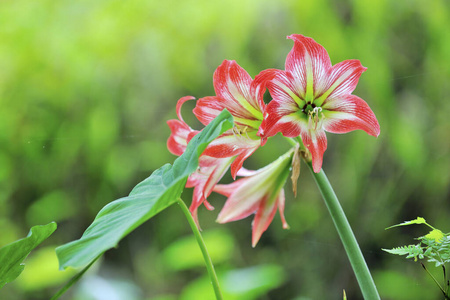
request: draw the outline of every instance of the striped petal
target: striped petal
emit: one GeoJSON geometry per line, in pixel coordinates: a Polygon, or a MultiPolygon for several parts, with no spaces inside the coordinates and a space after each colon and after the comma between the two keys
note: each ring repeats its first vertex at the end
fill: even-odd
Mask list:
{"type": "Polygon", "coordinates": [[[368,69],[362,66],[359,60],[346,60],[335,65],[330,69],[327,76],[322,81],[318,83],[318,93],[315,101],[316,105],[320,106],[331,98],[337,98],[349,95],[353,92],[356,87],[360,77],[363,72],[368,69]]]}
{"type": "Polygon", "coordinates": [[[253,136],[256,138],[255,131],[248,133],[236,133],[231,130],[216,138],[213,142],[211,142],[205,150],[203,154],[209,156],[218,158],[233,157],[237,156],[233,163],[231,165],[231,173],[233,178],[235,178],[237,173],[242,166],[245,159],[255,152],[261,143],[259,139],[253,139],[249,136],[253,136]]]}
{"type": "MultiPolygon", "coordinates": [[[[268,203],[270,199],[266,197],[261,201],[258,209],[255,215],[252,226],[252,247],[255,247],[263,233],[267,230],[275,215],[277,210],[280,206],[280,203],[283,203],[282,207],[284,208],[285,194],[282,188],[276,200],[272,203],[268,203]]],[[[280,210],[281,219],[283,220],[283,228],[285,229],[289,228],[285,220],[284,215],[284,211],[280,210]]]]}
{"type": "Polygon", "coordinates": [[[197,171],[190,175],[186,184],[186,187],[194,187],[192,203],[189,208],[198,226],[199,224],[197,210],[203,203],[208,210],[213,210],[214,208],[206,199],[211,193],[216,185],[224,175],[228,169],[231,163],[233,158],[215,158],[203,155],[199,158],[199,167],[197,171]]]}
{"type": "Polygon", "coordinates": [[[264,138],[272,136],[280,132],[287,137],[294,137],[299,136],[304,126],[307,125],[308,120],[306,115],[302,113],[300,109],[296,103],[292,101],[290,102],[276,101],[275,98],[266,106],[266,117],[261,126],[258,132],[258,135],[264,138]]]}
{"type": "Polygon", "coordinates": [[[264,108],[264,104],[262,100],[265,78],[261,76],[258,80],[254,81],[247,72],[234,61],[225,60],[215,71],[213,79],[216,96],[212,97],[207,97],[199,99],[195,108],[194,113],[201,122],[206,125],[220,113],[225,108],[233,115],[236,124],[249,127],[258,128],[263,117],[262,112],[264,108]]]}
{"type": "Polygon", "coordinates": [[[187,140],[189,135],[193,130],[185,123],[181,121],[177,120],[168,120],[167,123],[171,131],[171,134],[167,142],[167,146],[169,151],[173,154],[179,156],[184,153],[188,143],[187,140]]]}
{"type": "Polygon", "coordinates": [[[323,47],[311,38],[296,34],[288,36],[288,38],[294,40],[294,46],[287,57],[285,67],[287,71],[291,73],[294,78],[294,84],[299,95],[305,100],[312,100],[316,94],[318,83],[322,81],[326,77],[328,72],[331,67],[331,62],[328,54],[324,47],[323,47]]]}
{"type": "Polygon", "coordinates": [[[186,96],[179,99],[176,106],[176,113],[179,120],[175,120],[175,119],[167,121],[167,123],[171,131],[171,134],[167,142],[167,146],[170,152],[175,155],[180,156],[185,150],[187,145],[191,138],[199,132],[189,127],[184,121],[181,114],[181,110],[182,106],[186,101],[196,99],[191,96],[186,96]]]}
{"type": "Polygon", "coordinates": [[[325,133],[323,129],[317,130],[303,130],[301,134],[302,141],[309,151],[311,153],[313,169],[315,173],[319,173],[322,166],[323,158],[323,154],[327,147],[327,141],[325,133]]]}
{"type": "Polygon", "coordinates": [[[340,98],[329,99],[323,106],[324,119],[323,126],[326,131],[334,133],[346,133],[351,131],[360,129],[373,136],[377,137],[380,132],[380,127],[375,115],[366,102],[357,96],[351,95],[347,95],[347,96],[340,98]]]}
{"type": "Polygon", "coordinates": [[[217,219],[218,223],[224,223],[242,219],[252,214],[256,214],[252,225],[252,245],[255,246],[262,234],[268,227],[272,220],[278,207],[284,228],[289,228],[284,217],[284,192],[283,187],[288,176],[292,158],[293,149],[262,169],[252,172],[251,176],[239,179],[231,184],[225,185],[216,185],[214,191],[222,194],[228,197],[226,202],[217,219]]]}

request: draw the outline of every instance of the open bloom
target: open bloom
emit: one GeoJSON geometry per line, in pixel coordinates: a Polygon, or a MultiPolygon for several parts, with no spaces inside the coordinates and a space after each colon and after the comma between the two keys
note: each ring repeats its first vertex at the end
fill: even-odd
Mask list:
{"type": "Polygon", "coordinates": [[[237,180],[230,184],[224,185],[219,184],[215,186],[214,191],[229,197],[219,215],[217,221],[223,223],[242,219],[252,214],[256,214],[252,224],[252,246],[255,247],[262,234],[269,226],[278,208],[284,229],[288,228],[284,215],[285,196],[283,187],[289,174],[293,151],[291,149],[289,152],[280,157],[275,161],[263,168],[256,171],[247,171],[249,176],[237,180]]]}
{"type": "Polygon", "coordinates": [[[326,50],[311,38],[295,34],[288,37],[294,41],[294,46],[287,57],[284,71],[272,69],[264,71],[266,77],[270,77],[267,86],[273,99],[266,107],[264,121],[258,133],[264,139],[280,132],[287,137],[301,137],[303,143],[311,154],[313,168],[316,173],[320,171],[322,164],[323,154],[327,147],[326,131],[334,133],[344,133],[359,129],[363,130],[369,134],[378,137],[380,130],[378,122],[374,114],[365,101],[358,97],[351,94],[355,88],[360,76],[367,69],[361,65],[360,60],[346,60],[333,66],[326,50]]]}
{"type": "MultiPolygon", "coordinates": [[[[227,171],[234,157],[220,158],[215,158],[205,155],[201,155],[199,159],[199,167],[194,173],[189,176],[185,187],[194,187],[192,202],[190,206],[190,211],[198,226],[198,223],[197,211],[201,204],[203,203],[207,209],[212,210],[213,208],[207,201],[206,199],[211,193],[214,187],[227,171]]],[[[184,102],[195,99],[195,97],[187,96],[182,98],[178,101],[176,109],[178,120],[174,119],[167,122],[171,131],[171,134],[167,142],[168,149],[171,153],[179,156],[185,151],[188,143],[192,137],[199,133],[199,131],[194,130],[188,125],[184,121],[181,114],[181,107],[184,102]]]]}
{"type": "MultiPolygon", "coordinates": [[[[226,108],[234,117],[234,127],[211,142],[200,157],[198,170],[189,176],[186,187],[194,187],[193,199],[190,208],[191,212],[198,225],[197,209],[203,202],[208,209],[214,209],[206,200],[217,183],[223,176],[230,166],[233,178],[235,178],[245,159],[249,157],[261,144],[261,138],[256,135],[262,122],[265,105],[263,99],[266,77],[261,75],[253,80],[247,72],[234,61],[225,60],[215,71],[213,79],[216,96],[202,98],[197,101],[194,113],[201,123],[207,125],[226,108]]],[[[195,98],[188,96],[180,99],[176,108],[178,120],[169,120],[168,124],[172,132],[167,143],[169,151],[176,155],[180,155],[185,151],[187,144],[193,136],[199,132],[189,127],[184,121],[181,115],[182,103],[195,98]]]]}
{"type": "Polygon", "coordinates": [[[245,159],[249,157],[261,144],[261,138],[256,135],[263,120],[263,112],[265,108],[263,97],[265,90],[265,82],[267,79],[267,75],[258,76],[253,80],[249,74],[234,61],[225,60],[216,70],[213,77],[213,82],[216,95],[202,98],[198,100],[194,112],[198,119],[205,125],[209,124],[222,110],[226,108],[234,118],[234,128],[224,133],[210,144],[205,151],[203,155],[219,158],[232,157],[236,157],[231,166],[231,172],[234,179],[245,159]]]}

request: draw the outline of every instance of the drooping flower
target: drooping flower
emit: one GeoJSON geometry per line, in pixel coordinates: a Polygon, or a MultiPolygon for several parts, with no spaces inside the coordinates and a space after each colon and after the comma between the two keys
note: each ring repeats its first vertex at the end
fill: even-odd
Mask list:
{"type": "MultiPolygon", "coordinates": [[[[212,210],[213,208],[206,199],[211,193],[214,187],[221,179],[228,169],[234,157],[219,158],[215,158],[205,155],[201,155],[199,159],[199,166],[197,170],[189,176],[185,187],[194,187],[193,198],[190,207],[190,211],[198,226],[197,210],[201,205],[203,203],[207,209],[212,210]]],[[[188,125],[184,121],[181,114],[181,108],[184,102],[195,99],[194,97],[190,96],[179,98],[176,109],[178,120],[174,119],[167,122],[171,131],[171,134],[167,142],[168,149],[172,154],[180,156],[186,149],[188,143],[199,131],[194,130],[188,125]]]]}
{"type": "Polygon", "coordinates": [[[231,166],[231,172],[234,179],[245,159],[249,157],[261,144],[261,138],[257,136],[258,130],[263,120],[263,112],[265,108],[263,97],[265,90],[265,83],[268,78],[266,74],[257,77],[253,80],[249,74],[234,61],[226,60],[216,69],[213,78],[213,82],[216,95],[202,98],[198,100],[194,112],[200,122],[207,126],[225,107],[231,113],[234,118],[234,128],[226,132],[211,143],[204,152],[204,155],[219,158],[232,157],[236,157],[231,166]]]}
{"type": "Polygon", "coordinates": [[[255,247],[262,234],[269,226],[278,208],[279,211],[284,229],[289,228],[284,216],[285,195],[283,187],[289,175],[292,158],[293,148],[289,152],[280,157],[275,161],[263,168],[256,171],[247,172],[242,172],[238,175],[247,175],[249,176],[237,180],[232,183],[224,185],[220,184],[216,185],[213,191],[228,197],[226,202],[217,219],[217,222],[224,223],[239,220],[256,213],[252,225],[252,246],[255,247]]]}
{"type": "Polygon", "coordinates": [[[294,40],[294,46],[287,57],[284,71],[271,69],[264,71],[266,77],[271,77],[266,84],[273,99],[266,107],[264,119],[258,134],[263,140],[280,132],[287,137],[301,137],[303,143],[311,154],[314,172],[319,172],[322,166],[323,154],[327,147],[326,131],[333,133],[345,133],[355,130],[360,129],[375,137],[379,136],[380,130],[378,122],[373,112],[364,100],[352,94],[362,73],[367,69],[361,65],[360,60],[346,60],[333,66],[326,50],[312,39],[301,35],[294,34],[287,38],[294,40]]]}

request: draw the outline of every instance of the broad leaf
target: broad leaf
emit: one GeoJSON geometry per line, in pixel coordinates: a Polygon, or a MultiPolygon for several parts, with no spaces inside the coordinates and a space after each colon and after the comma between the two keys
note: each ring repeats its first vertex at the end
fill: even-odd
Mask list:
{"type": "Polygon", "coordinates": [[[0,288],[2,288],[5,284],[14,280],[20,275],[24,268],[23,260],[28,256],[30,252],[51,235],[56,230],[57,226],[55,222],[53,222],[46,225],[40,225],[32,227],[27,237],[16,241],[0,248],[0,288]]]}
{"type": "Polygon", "coordinates": [[[101,254],[117,245],[119,241],[140,225],[178,200],[183,190],[188,176],[195,171],[198,166],[198,158],[210,142],[222,133],[232,127],[233,120],[231,115],[228,111],[224,111],[190,141],[185,152],[180,157],[176,159],[173,165],[167,164],[157,170],[149,177],[137,185],[128,196],[114,201],[105,206],[98,214],[94,221],[84,233],[80,239],[69,243],[57,248],[56,252],[62,269],[69,267],[84,267],[101,254]]]}

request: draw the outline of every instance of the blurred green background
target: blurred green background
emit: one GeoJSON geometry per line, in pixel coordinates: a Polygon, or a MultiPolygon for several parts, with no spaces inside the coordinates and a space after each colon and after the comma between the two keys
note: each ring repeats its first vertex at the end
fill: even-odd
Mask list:
{"type": "MultiPolygon", "coordinates": [[[[346,59],[358,58],[367,69],[354,93],[367,101],[377,116],[382,133],[377,140],[361,131],[341,135],[329,135],[323,166],[348,216],[383,299],[440,299],[439,291],[417,263],[387,254],[380,250],[415,242],[412,238],[427,233],[425,228],[417,227],[383,230],[388,226],[421,216],[445,232],[450,231],[449,179],[450,153],[450,3],[446,0],[406,0],[394,1],[348,0],[282,1],[278,0],[206,1],[130,1],[4,0],[0,8],[0,246],[25,236],[31,226],[56,221],[60,227],[42,246],[31,254],[21,277],[0,291],[0,299],[48,299],[74,272],[58,272],[54,247],[80,237],[101,207],[113,200],[126,195],[133,186],[164,164],[176,158],[167,151],[166,142],[170,132],[165,122],[175,117],[176,99],[186,95],[201,97],[213,95],[212,74],[224,59],[234,59],[253,76],[267,68],[284,68],[284,61],[293,44],[286,36],[296,32],[312,37],[327,49],[334,64],[346,59]]],[[[343,288],[350,299],[362,299],[345,253],[323,202],[309,172],[303,164],[297,197],[286,187],[286,216],[291,229],[283,231],[278,215],[255,249],[251,248],[251,218],[223,225],[216,224],[215,219],[226,198],[214,194],[209,198],[216,211],[200,210],[200,221],[227,299],[342,299],[343,288]]],[[[108,251],[101,262],[67,293],[65,299],[138,300],[213,299],[199,251],[181,211],[174,206],[152,219],[121,242],[119,248],[108,251]]],[[[246,168],[260,168],[288,149],[288,144],[267,143],[245,163],[246,168]]],[[[183,113],[188,123],[199,129],[190,111],[195,103],[186,103],[183,113]]],[[[182,197],[190,203],[191,191],[187,190],[182,197]]]]}

